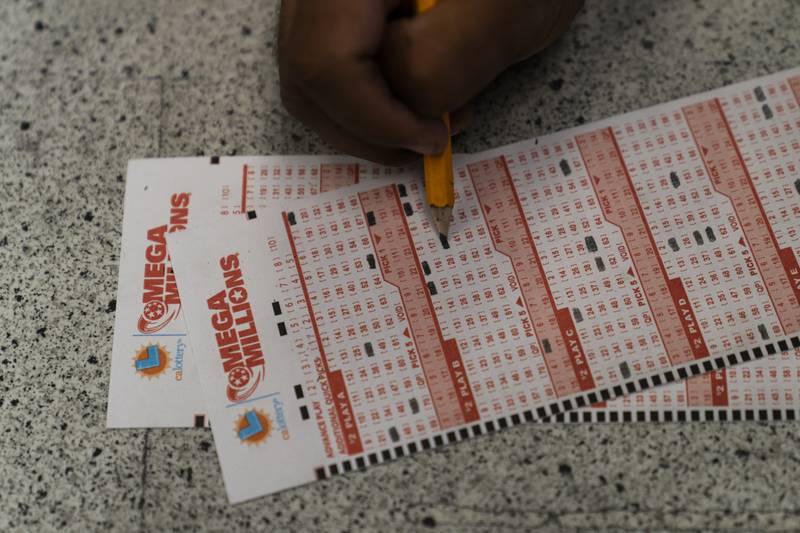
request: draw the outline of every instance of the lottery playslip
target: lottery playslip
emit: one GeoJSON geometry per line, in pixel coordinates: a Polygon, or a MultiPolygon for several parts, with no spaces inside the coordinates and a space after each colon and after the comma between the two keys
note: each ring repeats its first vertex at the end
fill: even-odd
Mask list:
{"type": "Polygon", "coordinates": [[[456,207],[449,240],[437,235],[429,223],[419,177],[399,177],[360,184],[269,209],[244,209],[244,215],[166,235],[229,498],[235,502],[536,420],[572,418],[573,409],[599,413],[616,401],[615,414],[696,413],[704,418],[793,418],[797,408],[800,330],[800,70],[792,70],[479,154],[456,166],[456,207]],[[616,399],[632,393],[635,402],[616,399]]]}
{"type": "Polygon", "coordinates": [[[108,427],[186,427],[207,425],[204,403],[182,312],[182,304],[166,245],[166,236],[196,223],[212,223],[225,217],[242,215],[246,209],[259,208],[288,199],[301,198],[367,179],[377,179],[403,172],[344,157],[284,156],[278,157],[206,157],[136,160],[129,163],[127,178],[107,420],[108,427]]]}

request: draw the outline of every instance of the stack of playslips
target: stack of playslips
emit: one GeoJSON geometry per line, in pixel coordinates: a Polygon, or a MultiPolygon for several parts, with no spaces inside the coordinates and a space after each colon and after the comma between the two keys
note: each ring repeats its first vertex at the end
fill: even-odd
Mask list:
{"type": "Polygon", "coordinates": [[[420,168],[390,169],[360,160],[326,156],[218,157],[133,160],[128,169],[107,427],[212,427],[229,499],[236,502],[533,421],[590,422],[724,420],[794,420],[800,401],[800,68],[482,153],[455,157],[456,205],[449,237],[436,235],[427,213],[420,168]]]}

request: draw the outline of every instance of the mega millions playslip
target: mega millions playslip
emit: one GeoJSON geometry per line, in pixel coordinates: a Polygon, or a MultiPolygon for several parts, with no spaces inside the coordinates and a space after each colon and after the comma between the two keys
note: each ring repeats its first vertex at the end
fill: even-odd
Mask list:
{"type": "Polygon", "coordinates": [[[108,423],[112,427],[211,425],[229,497],[235,502],[533,421],[591,421],[795,419],[800,402],[800,70],[792,70],[490,151],[456,157],[456,205],[449,237],[436,234],[428,218],[420,168],[389,169],[359,160],[330,157],[235,157],[132,161],[128,173],[108,423]]]}

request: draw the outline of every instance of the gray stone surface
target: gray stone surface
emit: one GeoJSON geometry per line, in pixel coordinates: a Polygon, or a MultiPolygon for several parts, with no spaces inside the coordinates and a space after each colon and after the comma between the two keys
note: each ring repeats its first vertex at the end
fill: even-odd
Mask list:
{"type": "MultiPolygon", "coordinates": [[[[126,162],[129,158],[202,154],[330,153],[330,149],[285,113],[278,100],[275,60],[276,1],[146,0],[131,2],[100,0],[4,0],[0,10],[0,531],[196,531],[200,530],[359,531],[755,530],[799,530],[800,425],[740,423],[527,426],[233,507],[227,505],[211,435],[203,430],[105,431],[104,424],[126,162]]],[[[567,35],[541,57],[514,68],[478,98],[476,124],[456,141],[457,151],[485,149],[800,64],[799,1],[735,1],[591,0],[567,35]]]]}

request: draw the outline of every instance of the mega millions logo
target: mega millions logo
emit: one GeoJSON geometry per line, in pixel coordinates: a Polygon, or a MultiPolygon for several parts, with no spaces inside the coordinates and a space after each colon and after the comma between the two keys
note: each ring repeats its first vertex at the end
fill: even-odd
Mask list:
{"type": "Polygon", "coordinates": [[[248,445],[257,445],[263,442],[269,437],[272,432],[273,423],[267,414],[260,410],[256,409],[249,409],[239,416],[235,422],[234,431],[241,442],[248,445]]]}
{"type": "Polygon", "coordinates": [[[173,270],[170,264],[166,243],[166,234],[185,229],[188,221],[190,193],[175,193],[170,198],[170,214],[169,223],[151,228],[147,232],[148,245],[145,250],[144,279],[142,297],[143,310],[137,325],[140,332],[146,334],[155,333],[167,326],[180,313],[181,303],[173,270]]]}
{"type": "Polygon", "coordinates": [[[208,310],[212,311],[211,324],[216,332],[215,337],[219,355],[228,380],[227,397],[233,402],[243,401],[251,396],[265,376],[265,364],[260,341],[253,316],[239,261],[239,254],[232,254],[220,259],[219,264],[224,276],[225,288],[207,299],[208,310]]]}

